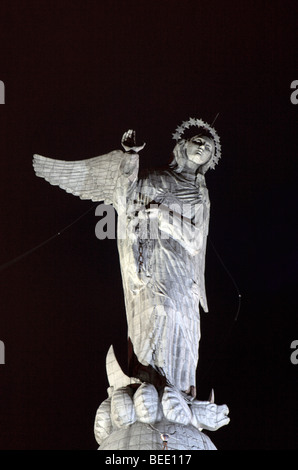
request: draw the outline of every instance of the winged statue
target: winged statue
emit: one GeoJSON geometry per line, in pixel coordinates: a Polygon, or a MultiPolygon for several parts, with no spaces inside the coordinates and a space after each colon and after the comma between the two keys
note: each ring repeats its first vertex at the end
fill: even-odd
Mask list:
{"type": "Polygon", "coordinates": [[[173,136],[176,141],[173,151],[171,164],[162,169],[139,171],[139,153],[145,145],[136,146],[135,131],[130,130],[124,133],[121,143],[124,149],[87,159],[75,161],[64,161],[35,154],[33,163],[36,175],[72,194],[81,198],[113,205],[118,214],[117,243],[120,261],[128,329],[130,375],[141,381],[148,381],[158,386],[171,385],[185,394],[196,397],[196,371],[199,355],[200,327],[200,307],[208,312],[205,288],[205,257],[209,219],[210,203],[204,175],[207,170],[214,167],[220,156],[219,138],[213,128],[199,119],[190,118],[179,127],[173,136]]]}

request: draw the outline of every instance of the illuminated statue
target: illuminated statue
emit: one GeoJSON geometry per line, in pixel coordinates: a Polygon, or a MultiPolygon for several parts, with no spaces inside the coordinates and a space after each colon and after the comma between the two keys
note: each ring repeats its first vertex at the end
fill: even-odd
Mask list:
{"type": "MultiPolygon", "coordinates": [[[[210,204],[204,175],[209,168],[214,168],[220,157],[220,143],[216,131],[206,123],[198,119],[190,119],[179,126],[173,136],[176,141],[172,161],[168,167],[162,170],[146,171],[139,175],[139,153],[145,145],[136,146],[135,133],[132,129],[123,135],[122,142],[125,152],[117,150],[105,155],[78,161],[67,162],[34,155],[34,167],[37,175],[81,198],[113,205],[118,214],[117,241],[121,268],[128,328],[129,352],[129,377],[120,372],[112,349],[108,353],[107,367],[111,393],[124,388],[126,393],[129,387],[137,391],[130,398],[136,395],[143,404],[149,399],[152,408],[154,393],[163,393],[162,406],[163,416],[173,423],[187,424],[187,420],[199,429],[204,427],[202,422],[190,415],[180,422],[173,410],[181,405],[187,415],[191,404],[193,411],[204,403],[205,420],[209,402],[196,401],[196,379],[200,334],[200,320],[199,305],[207,312],[204,275],[210,204]],[[144,386],[150,384],[149,390],[144,386]]],[[[227,409],[213,404],[213,425],[204,424],[209,429],[215,429],[229,422],[227,409]]],[[[126,420],[125,427],[143,419],[140,411],[126,420]]],[[[130,407],[119,399],[117,409],[130,407]]],[[[157,423],[159,406],[152,422],[157,423]]],[[[114,423],[117,427],[116,410],[114,410],[114,423]]]]}

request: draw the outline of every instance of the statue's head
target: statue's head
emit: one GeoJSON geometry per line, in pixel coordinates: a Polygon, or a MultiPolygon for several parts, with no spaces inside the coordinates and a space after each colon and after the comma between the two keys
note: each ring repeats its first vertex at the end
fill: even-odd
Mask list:
{"type": "Polygon", "coordinates": [[[193,168],[194,172],[198,172],[204,174],[210,166],[210,162],[214,156],[215,148],[214,141],[210,137],[203,134],[198,134],[186,140],[184,138],[177,143],[173,151],[173,159],[170,165],[176,172],[180,173],[186,168],[193,168]]]}
{"type": "Polygon", "coordinates": [[[170,165],[177,172],[182,172],[186,166],[194,168],[194,171],[204,174],[210,168],[214,169],[220,157],[221,148],[218,135],[215,130],[202,120],[192,118],[188,121],[184,122],[178,127],[173,137],[177,142],[173,152],[173,159],[170,165]]]}
{"type": "Polygon", "coordinates": [[[215,149],[215,145],[213,139],[203,133],[202,134],[198,134],[192,137],[185,141],[185,148],[188,160],[189,160],[198,165],[203,166],[209,162],[214,155],[215,149]]]}

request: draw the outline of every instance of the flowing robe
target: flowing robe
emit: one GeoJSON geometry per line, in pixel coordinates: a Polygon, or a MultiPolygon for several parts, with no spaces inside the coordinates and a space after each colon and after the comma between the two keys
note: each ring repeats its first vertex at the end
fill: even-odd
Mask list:
{"type": "Polygon", "coordinates": [[[113,204],[118,214],[117,242],[121,268],[128,328],[128,334],[139,362],[145,366],[151,366],[166,378],[167,382],[184,391],[195,385],[200,335],[200,321],[199,304],[207,312],[207,307],[204,278],[206,244],[209,220],[209,199],[204,176],[199,174],[196,179],[189,179],[172,169],[148,172],[138,176],[138,155],[130,155],[119,150],[101,156],[74,162],[68,162],[35,155],[34,166],[37,176],[43,177],[52,184],[56,185],[82,198],[113,204]]]}

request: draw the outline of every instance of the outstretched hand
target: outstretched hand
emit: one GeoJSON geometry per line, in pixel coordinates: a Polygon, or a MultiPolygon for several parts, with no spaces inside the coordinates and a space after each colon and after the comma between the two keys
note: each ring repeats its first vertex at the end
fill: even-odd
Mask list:
{"type": "Polygon", "coordinates": [[[138,146],[136,144],[136,132],[133,130],[128,130],[123,134],[122,138],[121,143],[126,152],[134,153],[138,153],[140,151],[144,148],[146,144],[144,143],[138,146]]]}

